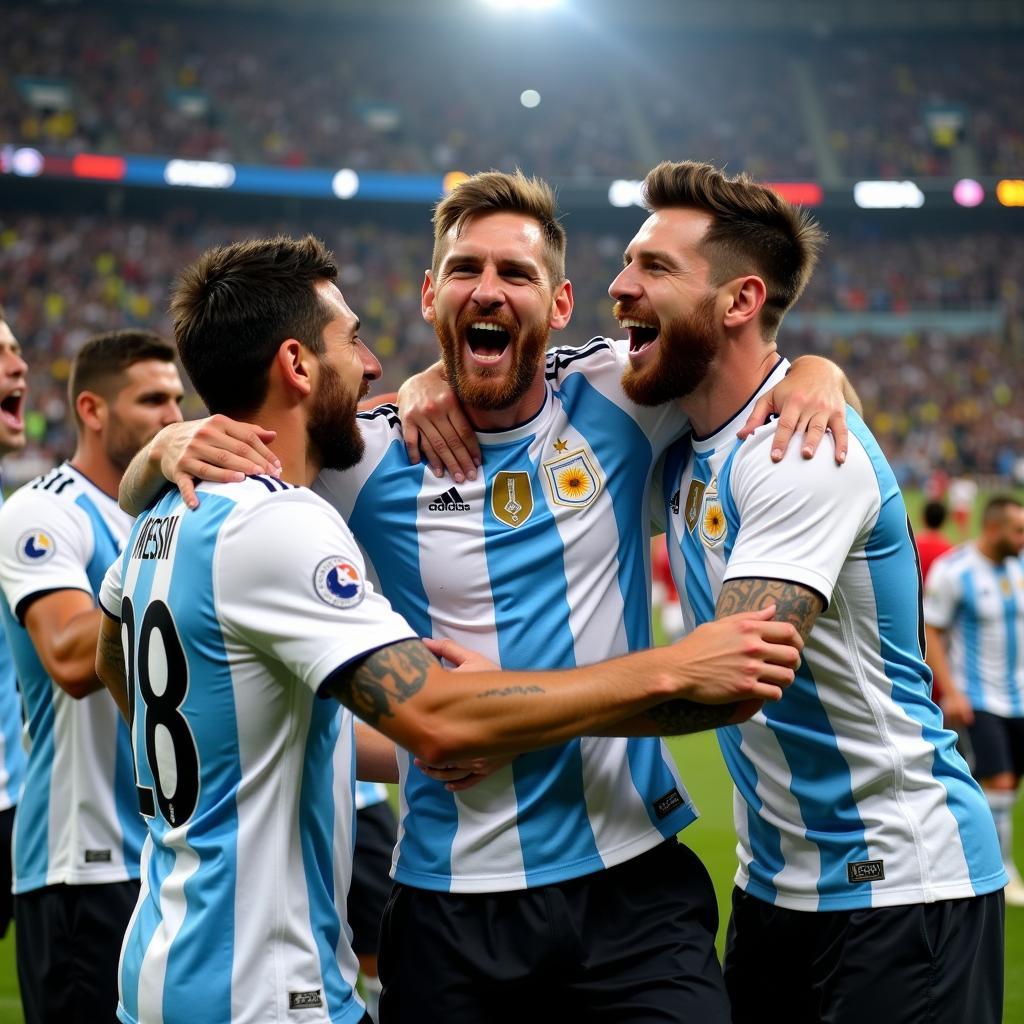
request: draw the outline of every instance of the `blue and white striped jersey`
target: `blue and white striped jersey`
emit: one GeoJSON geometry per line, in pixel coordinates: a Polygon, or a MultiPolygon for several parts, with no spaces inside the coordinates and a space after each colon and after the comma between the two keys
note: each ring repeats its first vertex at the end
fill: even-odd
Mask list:
{"type": "Polygon", "coordinates": [[[113,882],[139,877],[139,858],[145,831],[136,802],[128,732],[109,694],[102,689],[76,701],[48,677],[24,625],[24,612],[34,598],[55,590],[80,590],[95,598],[108,565],[117,557],[132,522],[114,500],[66,462],[18,490],[0,510],[0,577],[5,625],[23,694],[30,744],[24,790],[14,824],[14,892],[22,893],[57,883],[86,884],[113,882]]]}
{"type": "MultiPolygon", "coordinates": [[[[836,467],[830,445],[823,445],[813,460],[805,460],[795,445],[778,466],[769,459],[775,424],[765,425],[742,444],[735,437],[755,399],[709,438],[686,438],[667,452],[661,472],[673,573],[689,628],[712,619],[723,582],[743,577],[788,580],[817,592],[827,604],[809,635],[794,685],[747,723],[718,730],[720,743],[736,787],[735,822],[739,839],[737,885],[762,900],[795,910],[826,911],[927,902],[990,892],[1006,884],[991,814],[930,697],[931,675],[923,660],[919,572],[902,496],[877,443],[854,412],[849,411],[850,445],[846,464],[836,467]]],[[[758,393],[776,385],[789,365],[781,360],[758,393]]]]}
{"type": "Polygon", "coordinates": [[[1024,717],[1024,568],[1019,558],[1009,557],[997,565],[981,553],[974,543],[966,543],[948,552],[934,561],[925,589],[924,615],[927,624],[948,632],[949,667],[955,682],[966,695],[973,708],[1005,717],[1024,717]]]}
{"type": "MultiPolygon", "coordinates": [[[[22,738],[22,702],[17,683],[17,673],[10,647],[5,631],[0,631],[0,811],[9,809],[17,804],[20,798],[26,769],[26,756],[22,738]]],[[[3,503],[2,493],[0,493],[0,507],[3,503]]]]}
{"type": "Polygon", "coordinates": [[[124,940],[120,968],[120,1020],[191,1024],[195,1019],[250,1024],[266,1022],[353,1022],[364,1014],[353,988],[358,968],[343,917],[352,859],[333,855],[352,848],[354,757],[351,715],[331,699],[317,699],[320,686],[335,669],[371,650],[412,636],[407,626],[365,582],[364,563],[348,530],[332,510],[309,490],[256,476],[238,484],[201,484],[199,510],[190,513],[172,491],[138,519],[122,558],[110,568],[100,596],[103,609],[123,622],[139,801],[148,822],[140,899],[124,940]]]}
{"type": "Polygon", "coordinates": [[[388,796],[387,789],[384,784],[357,780],[355,784],[355,810],[360,810],[386,801],[388,796]]]}
{"type": "MultiPolygon", "coordinates": [[[[323,472],[315,487],[343,514],[365,549],[392,604],[421,635],[453,639],[509,669],[574,667],[650,645],[649,532],[645,510],[653,463],[686,423],[677,409],[641,409],[626,398],[619,383],[626,357],[624,348],[598,338],[583,348],[548,352],[545,404],[529,422],[508,431],[479,433],[484,463],[476,481],[455,486],[408,462],[395,409],[386,405],[360,418],[367,451],[360,465],[342,473],[323,472]]],[[[587,874],[632,858],[688,825],[697,816],[665,745],[658,739],[586,738],[519,757],[474,788],[454,795],[401,758],[400,833],[392,875],[402,883],[438,891],[495,892],[548,884],[587,874]]]]}

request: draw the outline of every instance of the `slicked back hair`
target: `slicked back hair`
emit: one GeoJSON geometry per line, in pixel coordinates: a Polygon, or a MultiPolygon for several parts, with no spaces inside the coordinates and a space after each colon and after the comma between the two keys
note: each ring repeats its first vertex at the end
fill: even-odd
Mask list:
{"type": "Polygon", "coordinates": [[[170,309],[180,358],[195,388],[210,411],[236,415],[254,412],[266,398],[271,363],[282,342],[293,337],[318,356],[324,352],[323,331],[334,315],[314,290],[318,281],[336,281],[338,271],[334,255],[313,235],[298,239],[282,236],[266,239],[252,239],[208,250],[183,271],[173,291],[170,309]]]}
{"type": "Polygon", "coordinates": [[[763,337],[773,341],[783,316],[799,298],[816,264],[826,236],[814,219],[805,211],[788,203],[779,194],[742,174],[730,177],[711,165],[692,161],[665,162],[648,172],[642,188],[646,207],[652,211],[668,208],[688,208],[708,213],[713,221],[699,247],[711,267],[713,286],[747,274],[757,274],[766,284],[766,298],[760,314],[763,337]]]}
{"type": "Polygon", "coordinates": [[[93,392],[111,402],[124,383],[123,374],[136,363],[152,360],[173,363],[175,358],[175,348],[153,331],[138,329],[127,329],[104,333],[90,338],[77,353],[72,364],[68,385],[69,401],[79,427],[81,422],[76,405],[78,396],[85,391],[93,392]]]}
{"type": "Polygon", "coordinates": [[[512,174],[492,170],[476,174],[459,184],[436,205],[433,216],[434,236],[432,271],[435,282],[449,245],[449,234],[453,229],[457,238],[468,222],[476,217],[496,213],[514,213],[532,218],[540,224],[544,240],[544,260],[551,288],[557,288],[565,279],[566,231],[558,219],[554,192],[546,182],[536,177],[529,178],[518,169],[512,174]]]}

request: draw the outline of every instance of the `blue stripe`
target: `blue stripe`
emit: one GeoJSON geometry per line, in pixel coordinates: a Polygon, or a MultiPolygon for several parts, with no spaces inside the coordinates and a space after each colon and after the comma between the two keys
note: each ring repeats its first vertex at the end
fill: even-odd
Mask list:
{"type": "Polygon", "coordinates": [[[133,924],[126,935],[122,952],[122,968],[120,978],[121,1002],[126,1013],[135,1021],[139,1021],[139,988],[142,964],[153,937],[162,921],[160,889],[164,880],[169,876],[174,865],[174,854],[152,842],[147,878],[148,890],[146,898],[140,905],[133,924]]]}
{"type": "Polygon", "coordinates": [[[13,657],[2,626],[0,629],[0,725],[2,729],[4,770],[7,779],[5,793],[10,805],[15,806],[20,799],[26,768],[26,758],[21,736],[22,726],[22,701],[19,693],[13,657]]]}
{"type": "MultiPolygon", "coordinates": [[[[576,661],[567,590],[563,543],[545,499],[539,466],[529,458],[530,437],[512,444],[487,446],[484,463],[485,493],[491,495],[497,472],[525,472],[530,476],[534,505],[532,514],[520,527],[511,527],[495,518],[489,500],[484,509],[485,555],[491,584],[500,665],[507,669],[575,667],[576,661]],[[530,550],[530,559],[523,559],[523,550],[530,550]],[[539,650],[538,636],[544,637],[539,650]]],[[[594,859],[601,864],[587,810],[579,740],[562,746],[519,756],[512,764],[519,819],[518,831],[528,886],[552,881],[550,864],[566,865],[594,859]]]]}
{"type": "Polygon", "coordinates": [[[638,793],[647,794],[652,798],[643,801],[651,824],[667,838],[676,834],[698,818],[692,803],[686,803],[664,818],[659,818],[654,807],[660,798],[678,789],[676,780],[666,760],[667,750],[660,739],[652,737],[632,738],[627,741],[627,759],[631,779],[638,793]]]}
{"type": "MultiPolygon", "coordinates": [[[[418,635],[426,637],[433,633],[428,600],[422,577],[417,520],[418,501],[427,467],[410,465],[403,442],[396,438],[360,491],[349,518],[349,526],[362,544],[380,579],[382,592],[418,635]]],[[[425,875],[446,878],[451,877],[451,850],[458,828],[458,814],[455,795],[414,767],[410,756],[404,791],[408,810],[395,878],[413,884],[423,884],[425,875]]]]}
{"type": "Polygon", "coordinates": [[[1000,590],[1004,593],[1003,602],[1003,609],[1006,632],[1006,649],[1005,653],[1007,689],[1013,717],[1020,717],[1024,712],[1020,691],[1017,684],[1019,651],[1017,642],[1018,618],[1018,608],[1012,583],[1006,565],[1002,564],[997,571],[1000,583],[1000,590]]]}
{"type": "Polygon", "coordinates": [[[962,592],[962,611],[960,622],[964,648],[964,657],[965,691],[972,708],[985,711],[986,707],[982,677],[980,638],[980,614],[973,574],[967,568],[961,576],[962,592]]]}
{"type": "MultiPolygon", "coordinates": [[[[715,601],[706,568],[703,547],[699,539],[699,517],[692,530],[687,527],[684,515],[681,521],[683,530],[680,545],[686,566],[685,590],[688,601],[698,624],[710,621],[715,618],[715,601]]],[[[692,478],[708,485],[712,476],[707,457],[696,456],[693,461],[692,478]]],[[[680,493],[680,502],[685,510],[687,495],[680,493]]]]}
{"type": "Polygon", "coordinates": [[[956,734],[942,728],[941,714],[929,697],[929,674],[921,656],[916,555],[907,525],[906,509],[893,474],[873,437],[856,414],[848,413],[849,431],[862,443],[874,467],[882,502],[878,518],[866,547],[873,586],[885,673],[892,684],[892,699],[912,719],[920,724],[924,740],[936,750],[932,768],[934,777],[943,783],[947,793],[947,806],[957,822],[970,878],[976,889],[989,892],[1002,875],[1001,859],[991,815],[987,813],[984,797],[955,748],[956,734]]]}

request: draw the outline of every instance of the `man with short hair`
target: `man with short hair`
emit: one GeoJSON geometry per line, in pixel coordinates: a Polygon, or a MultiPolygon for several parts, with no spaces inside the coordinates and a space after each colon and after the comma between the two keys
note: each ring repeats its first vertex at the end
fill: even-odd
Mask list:
{"type": "Polygon", "coordinates": [[[942,530],[948,516],[948,510],[943,502],[936,500],[929,500],[924,505],[921,516],[925,529],[915,535],[922,577],[926,584],[931,566],[938,557],[950,550],[953,546],[942,530]]]}
{"type": "MultiPolygon", "coordinates": [[[[642,404],[676,399],[691,421],[692,433],[669,449],[656,476],[675,580],[688,626],[774,603],[779,617],[796,625],[807,642],[797,680],[781,700],[741,725],[719,729],[719,739],[736,787],[735,813],[740,855],[725,964],[734,1023],[745,1024],[770,1017],[796,1022],[981,1022],[997,1024],[1001,1016],[1004,871],[986,803],[929,697],[930,675],[924,660],[919,575],[905,507],[894,477],[870,432],[851,411],[849,455],[841,471],[821,450],[810,460],[789,455],[771,468],[772,427],[761,426],[742,442],[735,435],[761,397],[787,370],[775,343],[780,322],[809,278],[824,238],[811,217],[744,176],[728,177],[709,164],[661,163],[644,180],[648,217],[625,251],[625,267],[609,287],[617,316],[630,335],[630,367],[623,382],[628,394],[642,404]]],[[[659,719],[649,712],[637,720],[638,732],[659,719]]]]}
{"type": "Polygon", "coordinates": [[[113,1021],[117,998],[116,968],[120,942],[138,892],[139,862],[144,826],[138,813],[128,734],[93,669],[101,614],[95,600],[103,575],[128,535],[131,519],[116,506],[120,477],[133,454],[167,424],[179,421],[182,390],[171,347],[152,332],[131,330],[100,335],[86,342],[73,362],[68,394],[77,425],[77,447],[71,459],[16,491],[0,512],[0,576],[5,624],[22,689],[31,743],[24,792],[15,824],[14,879],[17,965],[26,1021],[113,1021]]]}
{"type": "MultiPolygon", "coordinates": [[[[347,526],[308,485],[354,467],[383,434],[357,428],[355,403],[380,370],[336,284],[335,262],[315,239],[253,241],[211,251],[185,272],[172,303],[181,360],[213,413],[250,417],[274,431],[282,475],[200,486],[198,511],[188,514],[183,495],[170,491],[140,517],[128,546],[104,582],[100,664],[119,705],[133,717],[137,776],[150,827],[150,869],[122,954],[122,1022],[193,1022],[197,1003],[210,1021],[260,1021],[298,1011],[310,1022],[352,1021],[363,1013],[353,995],[354,963],[341,924],[337,894],[352,853],[337,828],[351,823],[351,790],[343,785],[351,765],[351,717],[317,696],[332,696],[411,753],[434,765],[537,750],[540,763],[579,759],[578,735],[615,731],[615,722],[658,703],[722,702],[726,719],[742,718],[787,682],[797,652],[784,644],[794,630],[763,631],[755,621],[720,624],[675,646],[566,672],[454,674],[442,670],[413,632],[366,580],[363,561],[347,526]],[[117,675],[122,631],[129,679],[117,675]],[[161,749],[159,726],[170,735],[161,749]]],[[[626,759],[587,767],[598,790],[613,790],[611,775],[654,776],[660,803],[645,806],[623,794],[612,813],[646,820],[639,842],[611,821],[603,838],[634,846],[663,842],[655,821],[693,817],[670,769],[647,744],[624,741],[626,759]]],[[[418,976],[450,942],[434,931],[420,932],[396,896],[390,902],[390,929],[412,929],[399,973],[418,976]]],[[[510,971],[525,933],[498,920],[486,937],[476,922],[455,941],[486,944],[481,957],[508,952],[510,971]]],[[[466,999],[445,994],[420,1006],[420,1019],[464,1020],[466,999]]],[[[365,525],[363,541],[410,545],[384,515],[365,525]]],[[[667,850],[645,863],[681,889],[693,884],[665,866],[692,863],[667,850]]],[[[519,484],[496,491],[506,519],[528,521],[531,509],[505,507],[527,492],[519,484]]],[[[506,1019],[507,990],[495,974],[489,1000],[496,1010],[473,1021],[506,1019]]],[[[414,841],[437,849],[438,834],[450,823],[418,822],[414,841]]],[[[520,590],[524,617],[538,614],[530,577],[520,590]]],[[[540,313],[542,286],[534,285],[535,301],[516,305],[524,319],[540,313]]],[[[533,254],[516,260],[514,275],[538,273],[533,254]]],[[[611,871],[602,886],[608,899],[625,903],[611,871]]],[[[558,844],[567,838],[565,825],[544,814],[558,844]]],[[[563,895],[582,912],[580,889],[563,895]]],[[[398,505],[408,505],[408,488],[393,493],[398,505]]],[[[423,776],[444,801],[445,787],[423,776]]],[[[501,873],[508,866],[493,858],[490,870],[501,873]]],[[[585,926],[586,913],[563,926],[585,926]]],[[[644,1001],[642,987],[625,997],[644,1001]]],[[[400,1018],[416,1016],[407,1003],[400,1018]]]]}
{"type": "Polygon", "coordinates": [[[927,643],[927,658],[942,696],[941,705],[948,725],[966,729],[974,759],[973,771],[985,794],[999,835],[1003,863],[1009,878],[1004,894],[1007,904],[1024,907],[1024,885],[1013,858],[1013,813],[1024,768],[1024,568],[1019,557],[1024,546],[1024,506],[1012,495],[995,495],[987,501],[982,515],[981,532],[976,541],[965,543],[936,559],[926,583],[924,609],[927,643]]]}
{"type": "MultiPolygon", "coordinates": [[[[26,758],[22,741],[22,713],[15,668],[5,634],[0,630],[0,937],[6,935],[13,912],[11,844],[16,805],[19,800],[24,779],[26,758]]],[[[0,458],[21,450],[25,444],[24,414],[28,367],[23,358],[20,347],[7,321],[4,309],[0,305],[0,458]]]]}

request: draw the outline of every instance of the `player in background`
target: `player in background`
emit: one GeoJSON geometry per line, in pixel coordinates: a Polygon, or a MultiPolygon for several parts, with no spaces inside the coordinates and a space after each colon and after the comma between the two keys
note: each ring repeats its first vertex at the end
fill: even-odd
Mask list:
{"type": "MultiPolygon", "coordinates": [[[[572,290],[564,275],[565,240],[548,187],[520,176],[488,173],[471,178],[442,202],[436,214],[434,264],[424,283],[423,313],[436,326],[448,368],[481,432],[483,474],[452,488],[407,460],[398,416],[388,406],[360,419],[366,455],[351,471],[322,473],[317,486],[347,518],[369,553],[389,598],[421,634],[479,641],[506,667],[567,667],[642,648],[650,643],[645,502],[653,459],[686,424],[676,410],[644,411],[622,395],[625,349],[606,340],[545,354],[550,332],[566,326],[572,311],[572,290]]],[[[714,1021],[729,1015],[714,947],[716,901],[705,871],[674,835],[696,816],[670,755],[659,741],[592,738],[503,763],[470,792],[482,773],[465,766],[425,775],[403,756],[403,809],[395,875],[398,884],[385,921],[381,955],[384,1020],[501,1021],[543,1011],[619,1021],[630,1014],[677,1019],[685,1007],[714,1021]],[[536,922],[550,919],[539,939],[536,922]]],[[[192,482],[181,475],[208,473],[213,453],[229,453],[206,426],[196,426],[193,450],[164,438],[150,450],[150,470],[167,454],[166,471],[187,492],[192,482]]],[[[677,731],[707,727],[718,712],[678,705],[677,731]]],[[[244,425],[232,428],[236,458],[257,432],[244,425]]],[[[837,371],[828,364],[817,375],[833,380],[837,371]]],[[[214,471],[224,479],[234,465],[214,471]]]]}
{"type": "MultiPolygon", "coordinates": [[[[16,806],[20,798],[24,778],[26,761],[22,738],[22,708],[14,663],[5,635],[0,631],[0,938],[6,935],[13,912],[11,845],[16,806]]],[[[0,305],[0,458],[21,450],[25,444],[24,414],[28,367],[21,354],[21,349],[6,320],[4,309],[0,305]]],[[[4,498],[0,490],[0,506],[4,498]]]]}
{"type": "MultiPolygon", "coordinates": [[[[168,492],[140,517],[124,556],[112,568],[103,587],[102,674],[132,720],[139,785],[150,801],[145,885],[123,948],[121,1020],[248,1022],[301,1008],[309,1022],[354,1020],[363,1014],[353,994],[354,967],[334,901],[340,847],[331,824],[350,815],[333,804],[330,766],[337,743],[351,743],[349,721],[316,695],[331,695],[410,752],[433,764],[563,746],[572,736],[614,729],[617,720],[655,705],[694,708],[687,698],[725,702],[728,717],[742,717],[786,682],[798,653],[783,642],[795,632],[764,630],[756,620],[719,624],[674,646],[572,671],[455,676],[445,671],[365,579],[363,560],[344,521],[308,487],[322,470],[339,472],[358,463],[366,442],[355,421],[356,402],[379,371],[337,286],[334,260],[314,238],[243,243],[206,253],[183,277],[172,304],[181,359],[210,410],[249,418],[274,432],[281,478],[258,476],[235,483],[201,485],[198,511],[189,514],[181,494],[168,492]],[[154,738],[162,724],[173,742],[160,753],[154,738]],[[122,630],[127,639],[125,680],[119,652],[122,630]]],[[[414,934],[414,957],[401,959],[401,971],[413,970],[439,938],[427,931],[414,934]]],[[[365,532],[389,536],[392,524],[383,517],[365,532]]],[[[501,923],[489,938],[503,945],[511,937],[501,923]]],[[[440,1019],[433,1004],[422,1006],[423,1019],[440,1019]]],[[[417,842],[437,841],[426,824],[417,842]]]]}
{"type": "Polygon", "coordinates": [[[183,393],[171,346],[149,331],[121,331],[98,336],[85,343],[73,362],[68,396],[78,429],[73,458],[16,491],[0,511],[0,582],[5,626],[23,694],[31,743],[23,797],[16,817],[14,844],[14,899],[18,974],[26,1022],[95,1022],[115,1019],[117,960],[123,933],[138,893],[139,857],[145,830],[136,798],[128,733],[93,669],[100,617],[95,598],[107,567],[117,556],[132,524],[115,500],[121,476],[131,457],[162,427],[181,420],[179,405],[183,393]]]}
{"type": "Polygon", "coordinates": [[[948,515],[947,508],[943,502],[936,500],[928,500],[923,507],[921,516],[925,529],[916,533],[915,537],[920,563],[922,578],[926,583],[931,566],[935,559],[951,549],[953,545],[942,531],[948,515]]]}
{"type": "Polygon", "coordinates": [[[719,729],[720,742],[736,787],[735,815],[740,855],[724,970],[736,1024],[775,1018],[798,1022],[1000,1022],[1002,1002],[1004,870],[985,801],[929,696],[931,676],[924,661],[916,554],[897,482],[871,434],[851,411],[848,459],[840,470],[823,448],[810,461],[791,454],[772,468],[770,424],[739,442],[736,435],[763,394],[787,371],[776,341],[780,322],[809,278],[824,236],[811,218],[744,176],[729,178],[708,164],[662,163],[645,178],[644,192],[650,215],[625,251],[625,267],[608,289],[632,344],[625,391],[641,404],[676,399],[690,418],[692,433],[669,450],[657,475],[676,585],[689,626],[770,604],[806,638],[797,680],[781,701],[739,726],[719,729]]]}
{"type": "Polygon", "coordinates": [[[1007,904],[1024,907],[1024,885],[1013,858],[1013,812],[1024,767],[1024,570],[1019,556],[1024,546],[1024,509],[1016,498],[1004,495],[990,498],[984,508],[978,540],[957,547],[934,561],[926,584],[924,609],[927,641],[927,659],[942,697],[941,704],[947,724],[967,731],[974,760],[973,771],[983,789],[994,819],[1009,883],[1004,891],[1007,904]]]}

